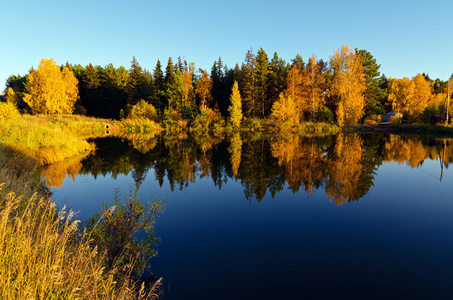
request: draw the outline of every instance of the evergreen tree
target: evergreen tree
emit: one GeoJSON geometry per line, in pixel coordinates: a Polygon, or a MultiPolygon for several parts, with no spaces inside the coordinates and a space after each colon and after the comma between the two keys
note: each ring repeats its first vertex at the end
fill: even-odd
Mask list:
{"type": "Polygon", "coordinates": [[[274,52],[274,55],[270,63],[270,67],[268,88],[268,92],[269,104],[272,108],[272,104],[279,99],[279,94],[283,92],[286,87],[286,80],[288,73],[288,68],[286,62],[278,56],[277,52],[274,52]]]}
{"type": "Polygon", "coordinates": [[[356,47],[355,52],[360,55],[362,59],[363,71],[364,79],[365,77],[366,88],[364,96],[365,98],[365,116],[367,116],[375,114],[380,115],[385,112],[384,106],[385,96],[385,91],[381,88],[380,83],[380,65],[376,63],[376,59],[371,55],[371,53],[365,50],[358,50],[356,47]]]}
{"type": "Polygon", "coordinates": [[[224,71],[223,67],[223,63],[220,56],[218,60],[219,61],[215,61],[211,69],[212,91],[212,95],[213,101],[212,106],[214,107],[217,106],[224,114],[226,111],[226,104],[227,102],[225,98],[224,71]]]}
{"type": "Polygon", "coordinates": [[[256,92],[257,96],[257,100],[261,116],[264,118],[268,113],[270,109],[269,104],[268,86],[269,74],[269,64],[268,57],[265,51],[261,47],[257,53],[255,64],[256,92]]]}
{"type": "Polygon", "coordinates": [[[164,89],[164,76],[161,64],[159,59],[156,64],[156,66],[153,72],[153,84],[151,98],[152,100],[152,104],[158,109],[160,113],[163,113],[165,107],[166,107],[167,103],[166,103],[162,93],[164,89]]]}
{"type": "Polygon", "coordinates": [[[149,95],[149,91],[147,79],[144,71],[137,61],[134,55],[133,57],[129,71],[129,80],[127,88],[128,96],[129,94],[128,104],[133,106],[141,99],[147,99],[149,95]]]}
{"type": "Polygon", "coordinates": [[[256,79],[255,64],[256,58],[251,49],[246,54],[245,62],[242,64],[241,71],[241,83],[240,87],[244,105],[247,117],[254,117],[258,115],[260,110],[259,104],[257,98],[256,85],[257,87],[256,79]]]}
{"type": "Polygon", "coordinates": [[[301,70],[305,68],[305,64],[301,55],[299,54],[297,54],[295,58],[291,60],[293,66],[297,66],[301,70]]]}

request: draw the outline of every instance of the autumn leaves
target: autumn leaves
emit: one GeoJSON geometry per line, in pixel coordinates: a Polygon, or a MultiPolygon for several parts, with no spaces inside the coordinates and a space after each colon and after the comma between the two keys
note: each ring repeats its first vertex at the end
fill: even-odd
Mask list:
{"type": "MultiPolygon", "coordinates": [[[[305,63],[299,54],[288,64],[275,53],[270,58],[261,47],[256,54],[249,50],[246,55],[243,64],[228,69],[220,59],[214,63],[210,73],[206,70],[196,69],[194,63],[188,63],[179,58],[175,65],[170,57],[164,73],[158,60],[154,73],[142,69],[134,57],[129,71],[122,67],[116,69],[111,64],[103,68],[99,66],[74,66],[58,67],[53,59],[41,60],[39,67],[24,78],[8,80],[7,87],[15,87],[14,91],[25,105],[21,110],[34,113],[73,113],[75,102],[79,98],[77,112],[97,117],[119,118],[121,109],[135,105],[142,100],[156,108],[156,120],[168,123],[196,125],[199,116],[203,116],[208,109],[221,121],[219,126],[237,128],[244,126],[243,117],[258,122],[265,120],[278,126],[293,126],[306,122],[319,122],[336,123],[340,125],[361,123],[364,119],[376,121],[388,111],[402,112],[408,120],[415,122],[421,121],[421,115],[438,113],[446,98],[446,82],[439,80],[433,81],[426,75],[418,75],[411,79],[387,78],[379,72],[380,66],[367,50],[352,49],[345,45],[335,51],[328,62],[313,56],[305,63]],[[26,81],[25,87],[19,84],[21,79],[26,81]]],[[[8,99],[14,97],[8,90],[8,99]]]]}
{"type": "Polygon", "coordinates": [[[24,96],[23,100],[29,105],[32,113],[37,114],[71,114],[74,110],[74,105],[78,97],[78,81],[72,72],[65,66],[61,71],[54,59],[42,59],[37,70],[35,71],[31,71],[28,77],[27,91],[24,96]]]}

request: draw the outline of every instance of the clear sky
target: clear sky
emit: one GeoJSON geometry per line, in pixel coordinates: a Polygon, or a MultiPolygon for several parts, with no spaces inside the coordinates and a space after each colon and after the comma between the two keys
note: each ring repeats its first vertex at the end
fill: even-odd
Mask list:
{"type": "Polygon", "coordinates": [[[124,66],[128,69],[134,55],[141,66],[151,71],[159,58],[164,68],[170,55],[175,60],[179,55],[189,62],[195,62],[196,67],[209,70],[219,57],[230,67],[243,61],[247,51],[251,48],[256,52],[261,46],[271,58],[275,50],[281,58],[289,61],[299,53],[306,62],[313,53],[319,58],[327,61],[334,51],[344,45],[369,51],[381,66],[381,72],[388,77],[412,77],[419,73],[428,73],[431,78],[449,79],[453,72],[453,0],[383,0],[379,1],[353,0],[296,1],[282,0],[231,0],[227,1],[211,0],[130,0],[126,1],[106,0],[10,1],[2,0],[0,6],[0,93],[4,88],[5,80],[12,74],[26,75],[31,66],[37,67],[40,59],[53,57],[58,64],[71,63],[85,66],[89,63],[102,66],[112,63],[115,67],[124,66]]]}

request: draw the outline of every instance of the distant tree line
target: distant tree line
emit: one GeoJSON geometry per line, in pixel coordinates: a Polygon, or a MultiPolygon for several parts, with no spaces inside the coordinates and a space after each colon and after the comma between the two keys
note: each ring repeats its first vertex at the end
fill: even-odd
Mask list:
{"type": "Polygon", "coordinates": [[[244,61],[229,69],[219,57],[210,70],[196,69],[195,65],[178,57],[175,63],[170,56],[164,70],[159,59],[151,72],[143,68],[133,56],[129,70],[122,66],[117,68],[110,64],[104,67],[89,65],[85,66],[68,64],[58,67],[53,59],[41,61],[37,70],[31,69],[26,76],[12,75],[6,81],[5,98],[26,113],[72,113],[104,118],[117,119],[130,116],[135,105],[153,112],[155,120],[171,119],[192,121],[200,114],[213,112],[222,117],[230,117],[232,100],[240,98],[240,103],[233,104],[241,110],[242,116],[234,111],[236,125],[243,116],[247,118],[272,118],[277,121],[292,124],[310,121],[336,122],[341,125],[359,123],[365,120],[376,120],[386,112],[395,111],[403,113],[409,121],[424,121],[429,115],[444,112],[448,81],[433,80],[426,74],[419,74],[413,78],[388,78],[380,73],[380,66],[368,50],[350,49],[347,45],[335,51],[328,63],[312,55],[306,63],[299,54],[288,63],[275,52],[271,59],[261,47],[256,53],[250,50],[246,53],[244,61]],[[237,92],[231,97],[233,85],[237,81],[237,92]],[[145,105],[151,105],[153,109],[147,109],[145,105]]]}

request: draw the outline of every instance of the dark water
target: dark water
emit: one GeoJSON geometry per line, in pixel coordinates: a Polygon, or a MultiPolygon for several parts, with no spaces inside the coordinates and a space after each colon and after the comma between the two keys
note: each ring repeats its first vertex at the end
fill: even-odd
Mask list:
{"type": "Polygon", "coordinates": [[[162,240],[157,249],[159,254],[151,260],[151,271],[164,279],[165,299],[453,299],[453,174],[449,166],[453,151],[453,140],[389,135],[343,135],[319,137],[265,137],[258,134],[245,136],[180,136],[140,136],[95,140],[99,150],[95,156],[76,159],[49,167],[44,173],[49,185],[53,186],[54,200],[61,206],[65,203],[78,212],[82,219],[99,210],[103,202],[111,201],[116,186],[126,192],[132,187],[138,187],[141,198],[145,200],[154,195],[167,198],[167,208],[156,224],[156,235],[162,240]]]}

